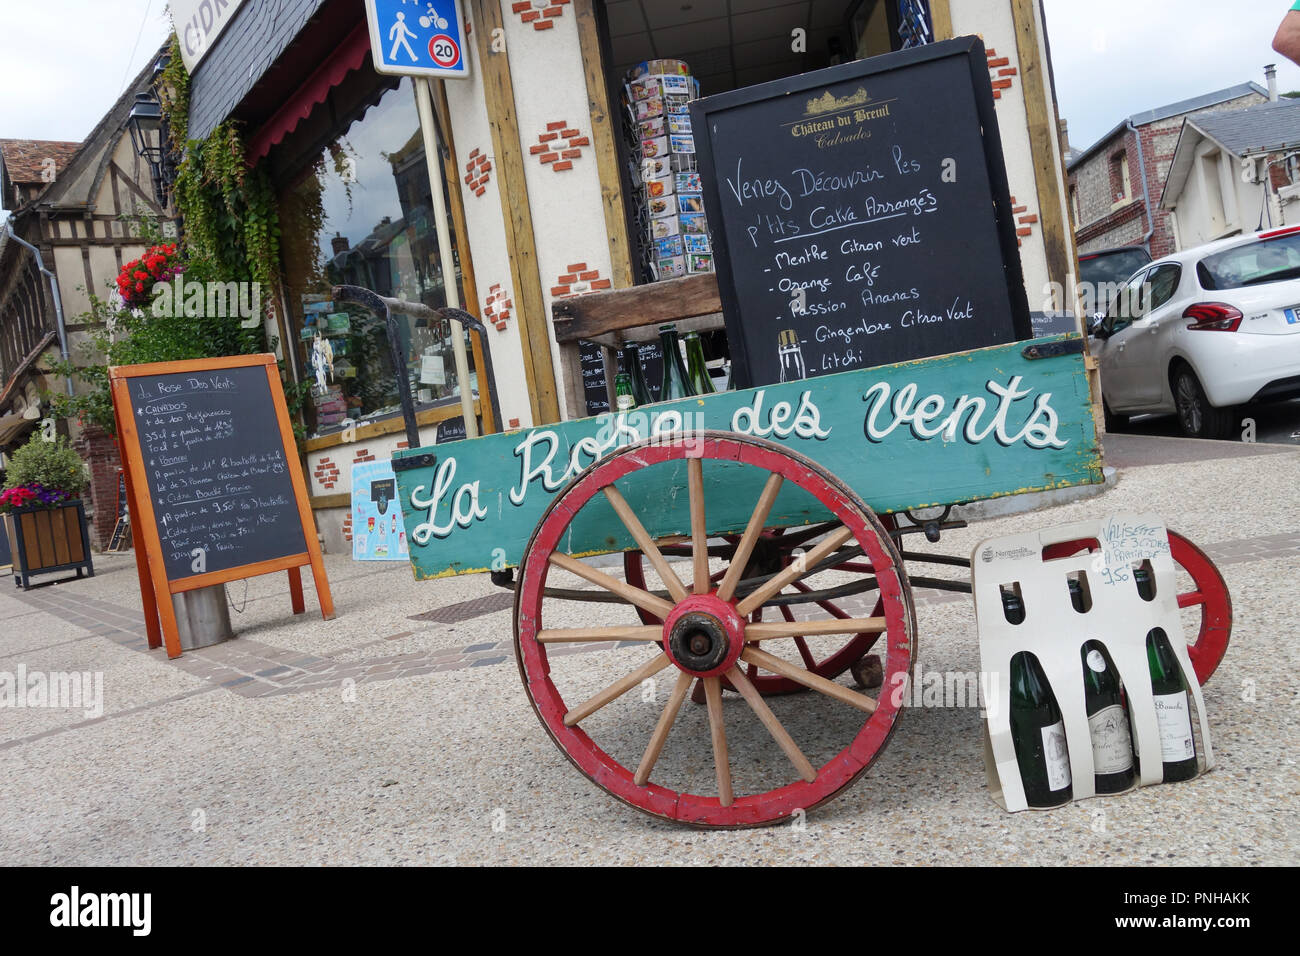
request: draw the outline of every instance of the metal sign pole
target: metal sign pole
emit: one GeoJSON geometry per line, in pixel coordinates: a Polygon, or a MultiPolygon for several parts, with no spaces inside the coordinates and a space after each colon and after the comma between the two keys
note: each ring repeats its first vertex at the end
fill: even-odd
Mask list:
{"type": "MultiPolygon", "coordinates": [[[[433,211],[436,224],[441,266],[447,306],[460,309],[459,293],[450,236],[448,228],[441,159],[441,152],[433,117],[431,90],[427,78],[411,77],[416,93],[417,105],[432,195],[433,211]]],[[[463,323],[449,318],[452,333],[454,357],[467,438],[478,437],[478,428],[474,414],[463,323]]]]}

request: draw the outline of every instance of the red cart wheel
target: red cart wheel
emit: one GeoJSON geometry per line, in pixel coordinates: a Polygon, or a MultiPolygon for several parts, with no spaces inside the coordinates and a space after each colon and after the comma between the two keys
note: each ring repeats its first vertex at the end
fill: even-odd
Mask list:
{"type": "MultiPolygon", "coordinates": [[[[1190,590],[1184,590],[1181,584],[1176,602],[1181,609],[1199,609],[1199,617],[1189,629],[1188,653],[1199,682],[1204,685],[1217,668],[1225,653],[1229,642],[1232,623],[1231,600],[1226,583],[1214,563],[1192,541],[1169,529],[1170,553],[1174,561],[1191,579],[1190,590]]],[[[1088,548],[1086,541],[1070,541],[1044,548],[1044,558],[1067,557],[1088,548]]]]}
{"type": "MultiPolygon", "coordinates": [[[[878,632],[849,635],[847,642],[833,648],[811,648],[803,635],[792,638],[804,665],[817,676],[832,680],[842,674],[872,649],[878,638],[878,632]]],[[[804,546],[808,537],[797,529],[786,535],[785,529],[768,529],[761,534],[758,548],[767,552],[766,560],[751,559],[745,574],[758,574],[771,569],[763,567],[775,558],[781,568],[789,566],[795,558],[794,551],[804,546]]],[[[750,665],[745,674],[762,695],[771,696],[809,691],[805,685],[779,675],[760,673],[757,667],[750,665]]],[[[646,589],[644,552],[633,550],[624,553],[625,580],[637,588],[646,589]]],[[[848,619],[853,615],[831,600],[815,600],[816,604],[833,617],[848,619]]],[[[736,536],[722,536],[727,543],[726,547],[713,546],[709,552],[719,554],[729,561],[740,538],[736,536]]],[[[824,569],[833,572],[863,572],[862,562],[848,561],[824,569]]],[[[639,607],[637,612],[644,624],[660,623],[659,618],[639,607]]],[[[795,590],[806,594],[814,591],[805,578],[790,585],[795,590]]],[[[781,605],[779,611],[787,621],[794,621],[793,613],[787,605],[781,605]]],[[[883,602],[878,597],[870,616],[877,617],[883,613],[883,602]]],[[[881,524],[892,530],[893,516],[880,516],[881,524]]],[[[662,553],[688,553],[688,549],[676,549],[664,547],[662,553]]],[[[712,580],[719,580],[726,569],[713,573],[712,580]]],[[[723,688],[732,689],[729,683],[724,677],[723,688]]]]}
{"type": "Polygon", "coordinates": [[[515,646],[520,673],[532,704],[548,734],[576,767],[609,794],[651,815],[705,827],[740,827],[770,824],[830,799],[860,776],[882,752],[897,722],[903,695],[894,692],[910,674],[915,651],[915,614],[901,558],[881,523],[858,496],[813,461],[772,443],[721,432],[708,432],[689,443],[639,443],[605,457],[560,491],[535,529],[518,572],[515,608],[515,646]],[[834,558],[856,543],[878,582],[883,615],[844,619],[827,613],[815,620],[753,622],[749,616],[823,560],[834,558]],[[684,470],[690,503],[692,556],[690,581],[680,581],[619,489],[618,481],[630,475],[680,486],[684,470]],[[666,584],[668,600],[605,573],[560,551],[572,523],[608,518],[607,501],[666,584]],[[884,685],[878,700],[820,676],[800,664],[794,636],[860,634],[883,635],[884,685]],[[779,493],[784,506],[822,508],[834,518],[804,557],[763,581],[737,588],[779,493]],[[762,494],[726,569],[714,582],[708,565],[706,480],[733,497],[737,465],[763,476],[762,494]],[[593,605],[545,595],[553,570],[570,573],[627,602],[626,620],[633,606],[654,614],[655,622],[593,627],[588,616],[572,627],[565,615],[591,615],[593,605]],[[765,700],[745,674],[745,664],[796,681],[818,694],[765,700]],[[658,703],[651,678],[666,670],[676,677],[665,707],[658,703]],[[686,694],[697,679],[704,685],[708,708],[681,709],[686,694]],[[618,642],[618,649],[597,655],[573,653],[591,642],[618,642]],[[724,676],[741,696],[722,698],[724,676]],[[712,749],[712,761],[699,759],[701,749],[712,749]]]}

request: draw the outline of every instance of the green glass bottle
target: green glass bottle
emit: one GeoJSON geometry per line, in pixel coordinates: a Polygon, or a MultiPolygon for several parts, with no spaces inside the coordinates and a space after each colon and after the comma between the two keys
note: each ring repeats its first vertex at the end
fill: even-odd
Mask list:
{"type": "Polygon", "coordinates": [[[687,372],[688,380],[694,394],[699,395],[710,394],[716,391],[707,367],[703,352],[702,343],[699,333],[693,331],[686,334],[685,339],[685,345],[687,357],[687,372]]]}
{"type": "Polygon", "coordinates": [[[1198,770],[1189,696],[1178,660],[1163,629],[1156,627],[1149,632],[1146,639],[1148,660],[1155,708],[1160,738],[1163,767],[1163,781],[1167,783],[1187,780],[1196,776],[1198,770]]]}
{"type": "Polygon", "coordinates": [[[1004,609],[1004,616],[1009,623],[1016,625],[1023,623],[1025,616],[1023,602],[1013,589],[1001,586],[1000,591],[1002,604],[1004,609]]]}
{"type": "Polygon", "coordinates": [[[1071,773],[1063,717],[1050,686],[1036,656],[1022,650],[1011,659],[1009,707],[1010,729],[1027,803],[1031,807],[1054,807],[1068,802],[1073,798],[1071,773]]]}
{"type": "Polygon", "coordinates": [[[637,407],[632,378],[628,372],[621,371],[616,374],[615,385],[615,398],[616,402],[615,411],[620,412],[627,412],[637,407]]]}
{"type": "Polygon", "coordinates": [[[694,393],[682,361],[678,333],[674,324],[668,324],[659,327],[661,350],[663,354],[663,377],[660,395],[660,401],[674,400],[689,397],[694,393]]]}
{"type": "Polygon", "coordinates": [[[1155,587],[1152,574],[1144,568],[1136,568],[1133,573],[1135,584],[1140,597],[1145,601],[1149,602],[1155,599],[1155,587]]]}
{"type": "Polygon", "coordinates": [[[1134,777],[1134,759],[1128,718],[1124,707],[1119,676],[1103,645],[1099,641],[1091,640],[1084,643],[1081,649],[1085,705],[1088,718],[1095,775],[1095,793],[1100,794],[1116,793],[1130,788],[1134,777]]]}
{"type": "Polygon", "coordinates": [[[639,356],[639,347],[637,343],[631,342],[626,342],[622,349],[623,371],[631,378],[632,392],[636,406],[650,404],[651,400],[650,391],[647,385],[639,356]]]}
{"type": "Polygon", "coordinates": [[[1072,578],[1067,580],[1067,587],[1072,605],[1075,611],[1079,613],[1085,613],[1087,609],[1084,598],[1082,587],[1078,580],[1072,578]]]}

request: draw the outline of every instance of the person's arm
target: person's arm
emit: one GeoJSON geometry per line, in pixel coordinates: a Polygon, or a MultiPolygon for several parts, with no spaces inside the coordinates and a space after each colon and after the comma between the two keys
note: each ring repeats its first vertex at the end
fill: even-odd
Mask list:
{"type": "Polygon", "coordinates": [[[1275,35],[1272,45],[1274,50],[1300,65],[1300,0],[1285,15],[1275,35]]]}

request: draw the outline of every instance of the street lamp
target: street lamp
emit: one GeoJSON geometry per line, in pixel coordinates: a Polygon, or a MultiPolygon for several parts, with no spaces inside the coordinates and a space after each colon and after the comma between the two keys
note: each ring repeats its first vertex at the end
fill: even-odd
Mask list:
{"type": "Polygon", "coordinates": [[[152,92],[138,92],[127,119],[127,127],[136,153],[148,164],[155,196],[160,206],[166,207],[167,202],[162,163],[164,149],[161,138],[161,128],[162,116],[159,102],[152,92]]]}

